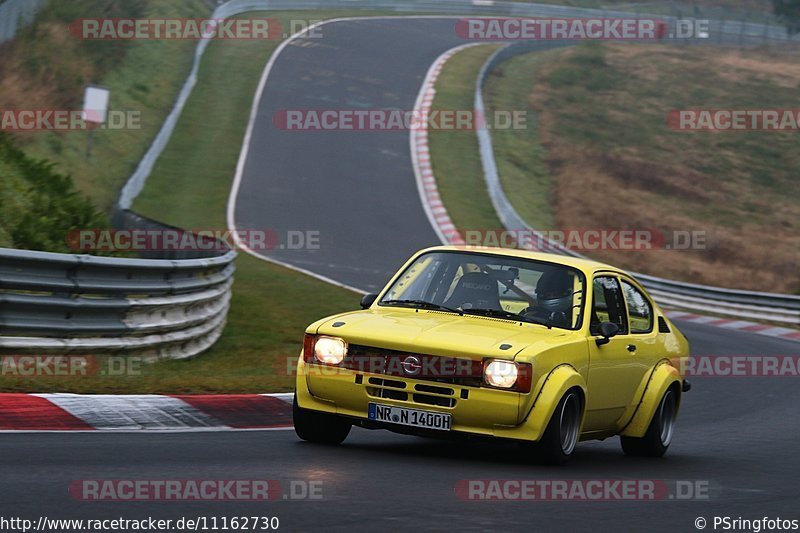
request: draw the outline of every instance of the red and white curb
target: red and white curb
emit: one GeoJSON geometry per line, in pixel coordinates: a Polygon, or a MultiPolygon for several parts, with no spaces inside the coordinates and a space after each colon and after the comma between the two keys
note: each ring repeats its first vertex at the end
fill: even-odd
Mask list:
{"type": "Polygon", "coordinates": [[[796,341],[800,341],[800,330],[775,326],[747,321],[715,317],[680,311],[666,311],[667,316],[672,320],[684,321],[727,329],[763,335],[775,338],[796,341]]]}
{"type": "MultiPolygon", "coordinates": [[[[423,207],[436,233],[444,244],[455,245],[464,245],[465,241],[453,223],[442,201],[432,169],[430,154],[427,128],[412,128],[410,134],[410,143],[413,167],[423,207]]],[[[471,43],[448,50],[437,58],[428,70],[417,98],[414,109],[415,116],[429,116],[436,93],[435,85],[444,65],[453,55],[466,48],[476,45],[478,43],[471,43]]]]}
{"type": "Polygon", "coordinates": [[[91,395],[69,394],[0,394],[0,431],[195,431],[261,429],[283,429],[292,427],[292,393],[286,394],[179,395],[91,395]]]}

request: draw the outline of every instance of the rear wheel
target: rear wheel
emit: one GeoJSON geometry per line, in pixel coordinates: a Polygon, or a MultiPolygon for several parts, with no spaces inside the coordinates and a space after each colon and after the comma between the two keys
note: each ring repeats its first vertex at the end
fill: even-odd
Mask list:
{"type": "Polygon", "coordinates": [[[581,419],[581,397],[576,391],[572,390],[566,393],[557,406],[550,420],[543,436],[536,446],[537,455],[545,462],[549,464],[565,464],[573,453],[579,438],[581,419]]]}
{"type": "Polygon", "coordinates": [[[621,442],[623,450],[627,455],[647,457],[660,457],[665,454],[673,438],[675,421],[677,416],[678,398],[674,388],[670,388],[664,395],[658,408],[644,437],[638,438],[621,436],[621,442]]]}
{"type": "Polygon", "coordinates": [[[351,423],[334,415],[307,410],[299,407],[297,401],[296,394],[293,403],[293,417],[295,432],[300,439],[310,442],[332,445],[337,445],[342,443],[348,435],[351,429],[351,423]]]}

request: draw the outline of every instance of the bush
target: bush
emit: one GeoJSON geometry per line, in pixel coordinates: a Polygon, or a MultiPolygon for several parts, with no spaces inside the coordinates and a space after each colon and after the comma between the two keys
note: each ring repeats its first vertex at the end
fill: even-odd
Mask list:
{"type": "Polygon", "coordinates": [[[88,199],[76,190],[70,177],[56,172],[53,163],[29,157],[16,147],[9,136],[0,131],[0,246],[65,253],[72,252],[67,243],[69,230],[108,227],[108,221],[105,215],[96,209],[88,199]]]}

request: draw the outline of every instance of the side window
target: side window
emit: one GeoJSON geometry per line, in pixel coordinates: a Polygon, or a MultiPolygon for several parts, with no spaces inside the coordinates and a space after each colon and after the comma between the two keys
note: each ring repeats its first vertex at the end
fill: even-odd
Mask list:
{"type": "Polygon", "coordinates": [[[647,299],[640,290],[624,280],[621,281],[629,316],[631,333],[647,333],[652,331],[653,323],[653,315],[651,306],[647,299]]]}
{"type": "Polygon", "coordinates": [[[608,276],[601,276],[595,278],[593,282],[593,289],[594,297],[590,327],[591,334],[595,335],[599,334],[599,327],[601,322],[612,322],[618,325],[620,334],[627,334],[627,329],[626,316],[624,299],[617,278],[608,276]]]}

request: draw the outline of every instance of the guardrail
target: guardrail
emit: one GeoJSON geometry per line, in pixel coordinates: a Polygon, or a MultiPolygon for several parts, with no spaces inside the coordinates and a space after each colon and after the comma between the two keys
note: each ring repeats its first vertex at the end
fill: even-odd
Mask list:
{"type": "MultiPolygon", "coordinates": [[[[0,249],[0,352],[50,354],[134,354],[146,360],[187,358],[199,354],[215,342],[223,330],[230,302],[236,253],[220,242],[221,253],[186,259],[133,259],[64,254],[22,250],[0,249]]],[[[156,223],[147,221],[151,228],[156,223]]]]}
{"type": "MultiPolygon", "coordinates": [[[[754,319],[796,326],[800,325],[800,296],[730,289],[675,281],[638,273],[633,273],[659,303],[669,307],[744,319],[754,319]]],[[[485,128],[478,128],[477,133],[484,176],[491,201],[501,223],[509,231],[525,231],[535,234],[544,251],[576,257],[585,257],[548,239],[529,225],[516,211],[503,190],[495,160],[490,131],[485,128]]],[[[476,83],[474,104],[477,114],[485,114],[485,103],[483,97],[483,88],[490,73],[501,63],[514,56],[533,51],[551,49],[572,44],[568,42],[542,42],[510,44],[497,50],[483,65],[476,83]]]]}

